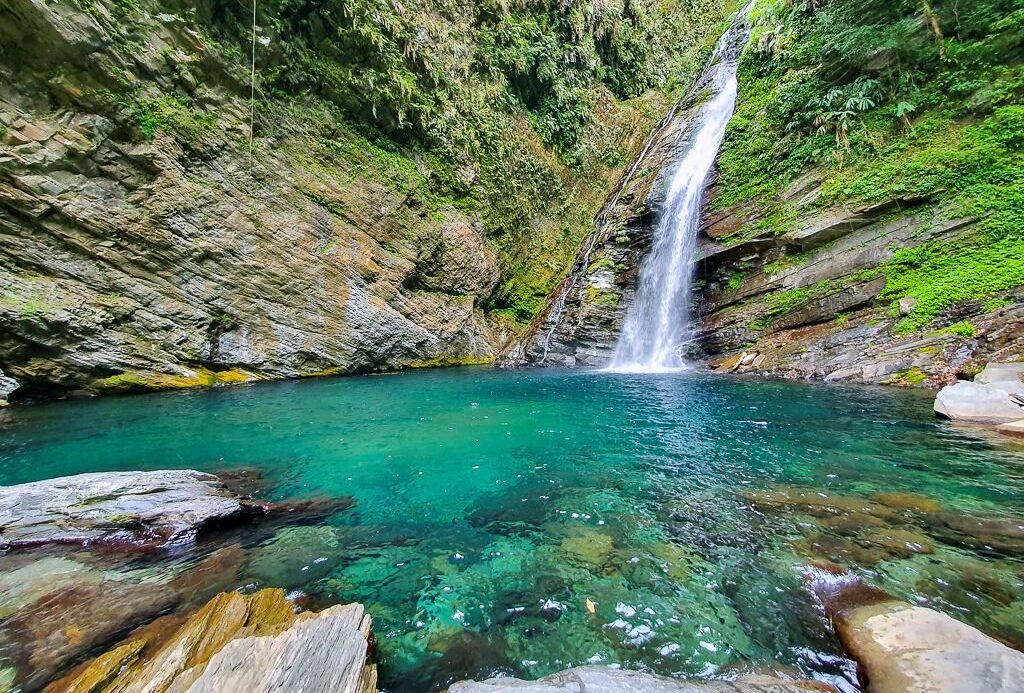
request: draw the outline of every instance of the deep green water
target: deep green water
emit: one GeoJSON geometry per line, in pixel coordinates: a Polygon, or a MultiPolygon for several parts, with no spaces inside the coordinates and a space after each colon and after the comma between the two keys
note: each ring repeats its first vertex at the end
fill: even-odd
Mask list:
{"type": "MultiPolygon", "coordinates": [[[[866,498],[878,492],[912,491],[941,501],[947,511],[1006,518],[1024,517],[1024,456],[988,434],[935,421],[928,393],[688,375],[633,376],[578,372],[463,369],[281,383],[20,407],[0,413],[0,482],[7,484],[96,470],[256,467],[263,472],[275,499],[353,495],[356,506],[317,525],[288,527],[242,540],[247,556],[231,579],[239,586],[279,586],[308,593],[318,605],[358,599],[374,613],[385,689],[396,691],[434,690],[453,680],[502,672],[531,677],[587,662],[613,663],[669,674],[716,676],[754,662],[778,662],[831,681],[850,671],[816,604],[802,584],[801,571],[823,552],[807,535],[838,541],[824,553],[894,593],[941,609],[1011,642],[1024,642],[1023,564],[1019,555],[959,548],[915,516],[900,524],[935,541],[931,554],[888,553],[847,527],[839,533],[808,514],[757,512],[743,494],[784,485],[866,498]]],[[[155,575],[171,575],[194,559],[187,554],[141,559],[155,575]]]]}

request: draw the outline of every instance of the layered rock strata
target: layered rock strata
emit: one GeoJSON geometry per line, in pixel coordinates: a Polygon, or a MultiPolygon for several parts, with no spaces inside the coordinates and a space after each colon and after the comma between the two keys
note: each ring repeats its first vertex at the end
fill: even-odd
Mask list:
{"type": "Polygon", "coordinates": [[[491,359],[500,339],[480,308],[499,280],[498,258],[485,239],[479,217],[446,204],[436,209],[354,165],[326,166],[285,113],[274,114],[274,127],[290,135],[257,144],[256,157],[246,155],[249,119],[247,73],[227,61],[197,24],[161,5],[147,22],[119,22],[118,3],[15,0],[0,7],[0,65],[5,76],[0,93],[0,403],[13,391],[22,399],[78,392],[108,392],[202,386],[264,379],[394,368],[428,362],[479,362],[491,359]],[[136,124],[112,113],[134,111],[153,139],[140,136],[136,124]]]}
{"type": "Polygon", "coordinates": [[[307,690],[328,693],[373,693],[376,689],[376,667],[369,659],[372,641],[371,620],[360,604],[337,605],[318,613],[299,612],[280,589],[267,589],[248,595],[232,592],[218,595],[176,628],[173,619],[159,620],[135,632],[121,644],[45,688],[48,693],[109,693],[135,691],[198,693],[226,691],[245,691],[252,693],[307,690]]]}

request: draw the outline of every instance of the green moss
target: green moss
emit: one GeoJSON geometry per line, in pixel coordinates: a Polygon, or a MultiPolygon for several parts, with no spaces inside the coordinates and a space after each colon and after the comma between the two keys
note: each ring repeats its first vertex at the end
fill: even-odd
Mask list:
{"type": "Polygon", "coordinates": [[[944,332],[966,338],[973,338],[976,334],[976,328],[970,322],[962,321],[953,324],[945,328],[944,332]]]}
{"type": "Polygon", "coordinates": [[[928,375],[920,369],[915,367],[904,371],[892,377],[888,382],[890,384],[912,386],[918,385],[927,380],[928,375]]]}
{"type": "Polygon", "coordinates": [[[768,0],[755,9],[753,38],[741,61],[739,102],[719,158],[719,193],[713,204],[719,209],[741,204],[754,207],[761,222],[740,229],[728,242],[792,228],[797,217],[780,196],[788,184],[812,167],[823,181],[821,195],[810,207],[906,198],[919,206],[914,212],[926,217],[941,208],[945,216],[976,218],[977,224],[957,239],[932,241],[918,248],[900,250],[879,271],[888,278],[883,298],[894,302],[907,295],[918,300],[917,308],[896,325],[901,334],[921,329],[950,306],[1024,285],[1024,105],[1024,67],[1019,58],[1024,47],[1024,15],[1011,0],[980,0],[965,9],[942,3],[932,4],[945,35],[941,54],[927,22],[921,21],[921,4],[907,0],[849,0],[815,5],[768,0]]]}
{"type": "Polygon", "coordinates": [[[222,371],[213,371],[205,369],[194,369],[195,375],[187,376],[147,372],[126,372],[107,377],[93,382],[88,389],[95,392],[132,392],[154,390],[185,389],[248,382],[258,379],[255,375],[240,369],[234,369],[222,371]]]}
{"type": "Polygon", "coordinates": [[[442,355],[432,358],[412,361],[403,363],[402,367],[412,369],[449,367],[479,365],[486,365],[494,362],[492,357],[467,355],[458,356],[450,355],[442,355]]]}
{"type": "Polygon", "coordinates": [[[589,285],[586,290],[586,299],[588,303],[599,305],[610,306],[618,305],[620,298],[618,292],[603,290],[589,285]]]}
{"type": "Polygon", "coordinates": [[[163,132],[179,136],[187,141],[193,141],[206,132],[211,130],[217,124],[217,116],[191,107],[181,97],[173,95],[162,95],[155,97],[127,97],[121,100],[120,104],[125,113],[135,122],[143,136],[148,140],[152,140],[156,133],[163,132]]]}

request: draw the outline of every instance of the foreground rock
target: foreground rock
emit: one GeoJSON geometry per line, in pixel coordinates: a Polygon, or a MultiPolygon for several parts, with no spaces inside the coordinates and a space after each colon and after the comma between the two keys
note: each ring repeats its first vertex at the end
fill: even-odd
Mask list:
{"type": "Polygon", "coordinates": [[[549,691],[563,691],[567,693],[790,693],[805,693],[809,691],[834,692],[834,687],[817,681],[791,680],[759,675],[742,678],[736,681],[691,681],[671,679],[644,673],[624,670],[603,666],[587,666],[570,669],[535,681],[506,678],[494,678],[479,682],[465,681],[454,684],[448,689],[450,693],[545,693],[549,691]]]}
{"type": "Polygon", "coordinates": [[[274,691],[311,691],[327,693],[370,693],[376,689],[376,667],[367,661],[372,639],[370,618],[359,604],[339,605],[319,613],[299,612],[280,589],[267,589],[248,595],[232,592],[218,595],[181,624],[172,618],[160,620],[136,632],[123,643],[47,687],[47,693],[107,693],[137,691],[168,691],[198,693],[229,691],[260,693],[274,691]]]}
{"type": "Polygon", "coordinates": [[[1024,690],[1024,654],[1005,646],[974,628],[936,611],[899,601],[850,577],[818,577],[813,585],[823,600],[843,645],[861,666],[871,693],[979,693],[1011,693],[1024,690]]]}
{"type": "Polygon", "coordinates": [[[191,470],[90,473],[0,488],[0,548],[7,549],[52,543],[165,545],[190,540],[203,526],[237,517],[250,508],[227,490],[215,476],[191,470]]]}

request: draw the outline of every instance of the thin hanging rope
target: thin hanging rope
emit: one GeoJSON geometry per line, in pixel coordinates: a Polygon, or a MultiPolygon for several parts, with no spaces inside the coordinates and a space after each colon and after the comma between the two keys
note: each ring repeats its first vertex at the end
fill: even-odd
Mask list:
{"type": "Polygon", "coordinates": [[[249,156],[249,164],[250,170],[252,169],[253,147],[254,114],[255,104],[255,71],[257,16],[257,0],[253,0],[252,46],[251,75],[250,114],[250,127],[248,140],[249,156]]]}

